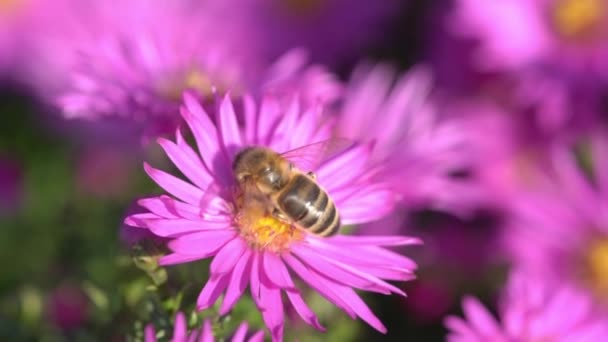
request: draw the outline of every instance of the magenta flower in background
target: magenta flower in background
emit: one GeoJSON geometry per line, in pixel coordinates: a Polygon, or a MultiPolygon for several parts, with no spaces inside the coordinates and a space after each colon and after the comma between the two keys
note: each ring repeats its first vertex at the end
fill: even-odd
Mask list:
{"type": "Polygon", "coordinates": [[[46,313],[50,321],[57,327],[63,330],[72,330],[83,327],[90,315],[89,311],[92,303],[91,303],[82,289],[72,284],[66,283],[59,286],[52,291],[49,296],[46,305],[46,313]]]}
{"type": "Polygon", "coordinates": [[[14,81],[20,78],[23,69],[29,67],[28,62],[30,58],[32,45],[32,35],[44,27],[48,22],[43,21],[47,13],[61,10],[63,5],[63,0],[50,0],[46,1],[38,0],[8,0],[0,2],[0,83],[8,80],[14,81]]]}
{"type": "MultiPolygon", "coordinates": [[[[188,332],[186,318],[182,312],[178,312],[176,316],[173,334],[171,338],[171,342],[193,342],[197,341],[204,342],[211,342],[215,341],[212,326],[210,320],[205,320],[201,328],[188,332]]],[[[229,341],[234,342],[264,342],[264,331],[259,331],[253,335],[247,338],[248,326],[247,322],[243,322],[239,326],[232,337],[229,341]]],[[[156,342],[157,340],[154,326],[150,324],[145,329],[144,342],[156,342]]]]}
{"type": "Polygon", "coordinates": [[[496,1],[458,0],[454,16],[450,28],[454,33],[480,40],[479,53],[475,60],[482,68],[519,69],[535,66],[549,67],[558,72],[574,73],[588,77],[590,72],[595,76],[608,77],[608,4],[603,0],[500,0],[496,1]]]}
{"type": "Polygon", "coordinates": [[[450,316],[445,320],[445,324],[449,331],[447,342],[483,342],[488,341],[499,342],[522,341],[565,341],[572,342],[603,341],[608,338],[608,321],[605,315],[599,314],[593,310],[592,304],[585,295],[575,289],[548,281],[533,275],[516,271],[512,273],[499,303],[499,321],[495,319],[489,310],[478,300],[472,297],[466,297],[463,302],[464,319],[458,317],[450,316]]]}
{"type": "Polygon", "coordinates": [[[335,109],[338,122],[336,126],[336,135],[367,143],[374,143],[372,162],[390,165],[378,175],[384,179],[389,179],[401,196],[401,200],[410,206],[429,204],[437,208],[462,211],[468,207],[468,201],[464,199],[469,191],[468,186],[449,177],[452,172],[459,171],[469,165],[469,157],[465,137],[461,128],[456,120],[441,120],[429,95],[432,85],[430,71],[423,67],[417,67],[404,76],[397,78],[394,71],[386,65],[361,65],[354,73],[344,92],[341,103],[335,109]]]}
{"type": "Polygon", "coordinates": [[[254,40],[268,60],[273,60],[292,48],[303,47],[310,51],[312,59],[315,63],[334,65],[340,62],[352,62],[359,58],[362,50],[369,47],[375,41],[382,38],[382,34],[392,19],[396,17],[402,7],[402,2],[393,0],[374,1],[356,0],[236,0],[227,1],[215,1],[221,6],[226,6],[224,15],[248,29],[255,36],[254,40]]]}
{"type": "Polygon", "coordinates": [[[182,92],[188,90],[197,93],[200,98],[211,98],[215,93],[230,90],[237,92],[249,87],[260,69],[255,57],[255,46],[243,43],[244,36],[235,28],[220,24],[226,23],[205,2],[186,0],[155,2],[153,6],[146,0],[133,0],[127,2],[111,1],[72,2],[62,15],[66,18],[36,37],[37,48],[34,55],[40,66],[30,72],[29,82],[51,103],[57,105],[66,118],[124,120],[121,125],[132,124],[143,129],[145,137],[173,131],[178,121],[177,113],[182,92]]]}
{"type": "MultiPolygon", "coordinates": [[[[172,253],[161,258],[160,265],[172,265],[213,257],[210,277],[196,302],[199,310],[210,308],[224,292],[219,314],[227,314],[243,294],[248,285],[274,340],[282,340],[284,321],[283,292],[304,321],[320,330],[325,330],[307,305],[294,281],[294,275],[354,318],[359,317],[381,332],[386,332],[386,328],[370,310],[353,289],[358,289],[385,294],[395,293],[405,295],[402,291],[384,280],[406,281],[414,278],[415,262],[384,247],[418,244],[418,239],[400,236],[374,236],[360,237],[340,235],[324,238],[302,231],[287,223],[236,201],[229,193],[236,184],[230,165],[236,153],[245,146],[260,145],[281,152],[325,140],[331,136],[331,122],[321,121],[321,107],[300,108],[296,98],[288,108],[280,106],[281,100],[266,96],[259,108],[246,96],[242,112],[236,112],[229,98],[224,99],[215,115],[211,117],[192,96],[186,95],[181,112],[197,142],[198,153],[187,144],[178,130],[175,143],[161,138],[159,142],[169,157],[190,182],[186,182],[145,164],[147,174],[173,196],[152,197],[138,202],[150,212],[127,217],[127,224],[147,229],[159,236],[172,238],[168,245],[172,253]],[[221,188],[209,203],[210,207],[202,213],[201,202],[212,183],[221,188]]],[[[352,225],[379,219],[393,209],[396,200],[390,184],[372,181],[369,163],[372,153],[368,145],[354,145],[315,169],[317,180],[333,200],[340,214],[342,225],[352,225]]]]}
{"type": "Polygon", "coordinates": [[[608,187],[608,162],[606,158],[608,150],[608,143],[605,138],[597,135],[590,138],[590,143],[580,152],[586,171],[580,167],[576,157],[568,146],[558,146],[552,152],[552,162],[544,169],[546,177],[534,187],[522,191],[514,196],[511,206],[511,219],[504,233],[504,242],[514,264],[528,271],[583,290],[606,310],[608,283],[608,187]]]}

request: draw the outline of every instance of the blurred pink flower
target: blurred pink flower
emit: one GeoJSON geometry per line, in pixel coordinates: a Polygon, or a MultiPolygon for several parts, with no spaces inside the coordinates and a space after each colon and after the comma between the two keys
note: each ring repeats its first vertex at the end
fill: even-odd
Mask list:
{"type": "Polygon", "coordinates": [[[410,207],[425,204],[437,208],[461,211],[467,208],[470,203],[465,199],[469,190],[466,185],[453,178],[451,174],[469,165],[469,152],[464,133],[457,120],[441,120],[430,96],[432,80],[429,70],[422,66],[417,67],[401,77],[396,77],[396,73],[389,66],[380,64],[375,66],[361,65],[353,74],[335,111],[337,116],[336,135],[365,143],[372,143],[374,147],[371,157],[373,163],[389,165],[377,177],[390,181],[400,194],[402,201],[410,207]]]}
{"type": "Polygon", "coordinates": [[[513,261],[517,266],[535,274],[541,274],[560,283],[578,287],[584,290],[599,304],[608,304],[608,242],[608,165],[608,143],[603,135],[589,137],[590,143],[580,151],[583,168],[569,146],[557,146],[552,150],[550,163],[543,170],[545,178],[533,188],[523,189],[513,197],[510,220],[504,234],[504,242],[513,261]]]}
{"type": "MultiPolygon", "coordinates": [[[[250,283],[251,294],[271,332],[273,340],[282,340],[284,321],[283,292],[305,322],[323,331],[316,316],[306,304],[290,273],[288,267],[304,282],[354,318],[359,317],[381,332],[387,330],[353,289],[358,289],[385,294],[404,292],[382,279],[404,281],[414,278],[415,262],[384,247],[418,244],[418,239],[401,236],[373,236],[359,237],[340,235],[324,238],[299,230],[292,225],[248,205],[239,205],[230,193],[236,184],[230,165],[237,152],[246,146],[259,145],[281,152],[304,146],[330,138],[332,125],[320,117],[322,110],[319,106],[301,109],[296,98],[286,110],[278,104],[282,101],[268,97],[263,100],[259,110],[249,97],[245,97],[243,113],[237,112],[228,98],[223,100],[215,116],[210,116],[192,96],[186,95],[181,112],[197,142],[198,153],[187,144],[178,130],[175,143],[164,139],[158,140],[171,160],[192,183],[185,182],[164,172],[145,165],[147,174],[174,197],[162,196],[139,201],[149,212],[128,217],[125,223],[147,229],[157,235],[174,239],[167,245],[174,252],[160,259],[160,265],[179,264],[212,257],[211,276],[198,298],[198,309],[203,310],[210,307],[225,293],[219,314],[229,313],[250,283]],[[201,214],[201,202],[212,183],[221,188],[209,203],[210,207],[201,214]]],[[[351,225],[375,220],[389,213],[394,207],[395,195],[390,189],[390,184],[371,181],[369,163],[372,149],[365,145],[355,145],[335,156],[315,170],[317,180],[332,198],[339,211],[342,225],[351,225]]]]}
{"type": "Polygon", "coordinates": [[[302,47],[310,51],[313,62],[331,65],[335,65],[341,62],[352,62],[359,58],[362,50],[371,46],[373,42],[382,38],[382,34],[392,19],[397,17],[404,2],[393,0],[374,1],[358,0],[237,0],[229,1],[221,0],[216,2],[225,9],[224,16],[241,25],[251,32],[255,42],[268,60],[272,60],[293,48],[302,47]]]}
{"type": "Polygon", "coordinates": [[[83,150],[80,154],[76,169],[76,181],[80,191],[102,198],[116,198],[127,193],[131,179],[130,174],[135,164],[132,158],[120,150],[113,148],[94,147],[83,150]]]}
{"type": "Polygon", "coordinates": [[[487,341],[500,342],[523,341],[565,341],[572,342],[603,341],[608,338],[608,321],[605,316],[597,314],[592,308],[592,304],[586,297],[576,290],[569,287],[555,284],[530,274],[513,272],[504,291],[499,304],[499,321],[495,319],[489,310],[478,300],[472,297],[466,297],[463,301],[463,308],[465,319],[453,316],[447,317],[445,324],[449,331],[447,342],[483,342],[487,341]]]}
{"type": "Polygon", "coordinates": [[[29,82],[50,102],[57,105],[65,117],[87,119],[118,118],[142,128],[144,136],[153,137],[173,131],[179,119],[175,114],[183,91],[190,90],[202,98],[214,97],[215,92],[233,91],[238,92],[249,87],[262,69],[256,60],[255,44],[244,44],[246,34],[224,24],[224,19],[219,17],[206,2],[184,0],[155,2],[153,6],[147,0],[117,1],[73,1],[59,17],[60,21],[35,37],[36,47],[34,54],[40,66],[30,72],[29,82]]]}
{"type": "MultiPolygon", "coordinates": [[[[197,341],[204,342],[214,342],[215,340],[211,323],[209,320],[205,320],[201,328],[188,332],[186,318],[182,312],[178,312],[176,316],[173,334],[171,338],[171,342],[193,342],[197,341]]],[[[233,342],[264,342],[264,331],[260,331],[246,339],[247,335],[248,326],[247,322],[242,322],[237,329],[231,339],[227,340],[233,342]]],[[[156,333],[153,325],[146,325],[144,340],[146,342],[157,342],[156,333]]]]}
{"type": "Polygon", "coordinates": [[[54,289],[49,296],[47,303],[47,313],[51,322],[61,329],[66,330],[74,329],[82,326],[88,318],[88,312],[90,303],[84,292],[79,287],[68,284],[64,284],[54,289]]]}
{"type": "Polygon", "coordinates": [[[573,73],[593,77],[600,76],[605,79],[608,75],[608,4],[603,0],[499,0],[493,1],[457,0],[454,15],[450,24],[450,29],[457,34],[478,39],[480,43],[479,52],[475,60],[482,68],[519,69],[534,66],[548,67],[560,73],[573,73]]]}

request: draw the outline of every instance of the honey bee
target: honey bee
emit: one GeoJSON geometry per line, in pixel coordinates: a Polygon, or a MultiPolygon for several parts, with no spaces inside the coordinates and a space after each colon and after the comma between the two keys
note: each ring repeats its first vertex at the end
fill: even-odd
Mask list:
{"type": "Polygon", "coordinates": [[[234,175],[241,192],[250,197],[244,201],[264,199],[269,205],[271,214],[279,219],[292,224],[298,228],[319,236],[330,236],[336,234],[340,227],[340,215],[333,201],[326,191],[316,182],[316,176],[311,172],[304,172],[293,163],[300,159],[299,166],[309,165],[313,169],[312,164],[319,163],[325,157],[329,156],[329,150],[335,151],[339,145],[344,145],[343,141],[336,139],[332,139],[280,154],[268,148],[258,146],[248,147],[242,150],[235,156],[232,166],[234,175]]]}

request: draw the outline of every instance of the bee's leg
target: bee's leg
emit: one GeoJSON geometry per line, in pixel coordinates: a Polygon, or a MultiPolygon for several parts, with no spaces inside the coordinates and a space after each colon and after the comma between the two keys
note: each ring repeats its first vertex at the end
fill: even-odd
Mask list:
{"type": "Polygon", "coordinates": [[[306,173],[306,174],[314,180],[316,180],[316,174],[314,172],[310,171],[306,173]]]}
{"type": "Polygon", "coordinates": [[[278,219],[283,221],[288,222],[288,218],[279,210],[276,208],[274,208],[272,212],[272,216],[278,219]]]}

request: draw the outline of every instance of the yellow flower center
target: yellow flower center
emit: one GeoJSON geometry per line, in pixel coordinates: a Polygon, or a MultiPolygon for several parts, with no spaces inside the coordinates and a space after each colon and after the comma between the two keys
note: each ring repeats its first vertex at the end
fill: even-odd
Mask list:
{"type": "Polygon", "coordinates": [[[214,84],[208,75],[197,69],[192,69],[187,72],[168,80],[163,80],[159,86],[159,93],[169,100],[179,101],[184,91],[188,90],[196,92],[204,98],[211,96],[214,84]]]}
{"type": "Polygon", "coordinates": [[[17,12],[20,8],[26,6],[25,1],[15,0],[0,0],[0,16],[5,16],[11,15],[17,12]]]}
{"type": "Polygon", "coordinates": [[[608,238],[603,238],[593,242],[590,247],[586,256],[587,276],[591,287],[604,297],[608,297],[608,238]]]}
{"type": "Polygon", "coordinates": [[[261,250],[266,250],[278,253],[287,250],[292,242],[302,240],[303,234],[300,230],[289,223],[279,219],[271,215],[263,204],[250,201],[240,206],[236,219],[236,223],[240,230],[241,236],[248,242],[251,247],[261,250]]]}
{"type": "Polygon", "coordinates": [[[604,0],[558,0],[553,11],[553,20],[557,30],[560,34],[567,38],[585,38],[594,35],[597,31],[598,27],[603,23],[606,18],[605,12],[606,10],[604,0]]]}

